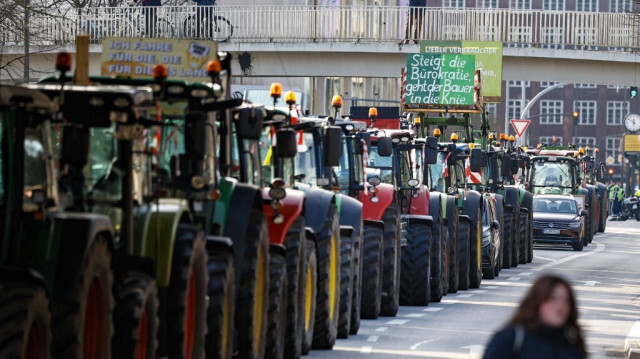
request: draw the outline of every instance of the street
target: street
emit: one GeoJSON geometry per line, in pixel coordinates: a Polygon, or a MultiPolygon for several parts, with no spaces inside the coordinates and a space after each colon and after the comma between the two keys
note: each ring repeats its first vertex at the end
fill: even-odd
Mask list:
{"type": "Polygon", "coordinates": [[[542,273],[555,273],[564,276],[572,283],[579,304],[579,320],[585,334],[590,358],[626,357],[624,350],[625,339],[636,322],[640,320],[637,298],[640,293],[640,268],[638,260],[640,253],[640,222],[629,220],[622,222],[609,221],[605,233],[597,234],[592,243],[581,252],[574,251],[569,247],[535,246],[533,263],[503,270],[495,280],[483,280],[480,288],[449,294],[439,303],[431,303],[426,307],[401,307],[396,318],[381,317],[376,320],[363,320],[358,334],[346,340],[338,340],[332,351],[311,351],[309,358],[403,358],[412,357],[435,358],[477,358],[482,356],[485,345],[493,333],[507,321],[535,278],[542,273]]]}

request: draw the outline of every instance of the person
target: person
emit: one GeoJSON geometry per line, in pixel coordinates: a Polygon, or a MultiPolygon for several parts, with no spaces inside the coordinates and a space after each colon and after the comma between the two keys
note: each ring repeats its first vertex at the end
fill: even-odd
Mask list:
{"type": "Polygon", "coordinates": [[[561,277],[554,275],[543,275],[536,280],[506,327],[496,333],[487,345],[483,358],[488,359],[516,358],[527,359],[540,358],[551,359],[555,358],[570,359],[579,359],[587,357],[586,349],[582,331],[578,323],[578,312],[574,294],[569,283],[561,277]]]}
{"type": "Polygon", "coordinates": [[[143,12],[145,19],[145,23],[146,35],[149,37],[154,37],[156,33],[157,11],[158,7],[162,5],[161,0],[140,0],[143,7],[143,12]]]}
{"type": "Polygon", "coordinates": [[[426,0],[409,0],[409,15],[406,27],[405,35],[405,39],[403,43],[407,44],[410,40],[410,36],[413,29],[413,37],[414,43],[418,43],[419,34],[421,29],[423,25],[423,17],[426,5],[426,0]]]}
{"type": "Polygon", "coordinates": [[[622,200],[624,197],[624,192],[621,186],[616,181],[609,191],[609,198],[612,202],[611,211],[611,215],[617,218],[619,216],[622,209],[622,200]]]}
{"type": "Polygon", "coordinates": [[[213,8],[216,0],[194,0],[197,4],[197,24],[196,37],[201,37],[201,36],[209,38],[213,36],[213,25],[214,20],[213,13],[213,8]]]}

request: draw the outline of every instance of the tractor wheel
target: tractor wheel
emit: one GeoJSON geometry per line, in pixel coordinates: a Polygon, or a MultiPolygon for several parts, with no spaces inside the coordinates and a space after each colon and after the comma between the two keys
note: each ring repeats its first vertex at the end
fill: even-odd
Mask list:
{"type": "Polygon", "coordinates": [[[512,225],[512,233],[511,240],[512,238],[510,249],[511,263],[511,267],[516,268],[519,263],[520,243],[523,239],[520,236],[520,228],[519,224],[520,218],[520,212],[513,212],[512,225]]]}
{"type": "Polygon", "coordinates": [[[446,296],[449,291],[449,249],[448,251],[449,234],[448,225],[443,225],[441,228],[442,232],[441,261],[441,268],[443,288],[443,296],[446,296]]]}
{"type": "Polygon", "coordinates": [[[301,352],[305,355],[309,353],[313,340],[315,321],[317,277],[317,262],[316,245],[313,240],[307,239],[304,244],[305,252],[305,260],[306,266],[303,272],[303,282],[304,284],[300,289],[304,295],[304,306],[302,312],[304,320],[302,330],[302,345],[301,352]]]}
{"type": "Polygon", "coordinates": [[[353,237],[353,282],[351,316],[349,334],[357,334],[360,326],[361,312],[362,282],[363,264],[363,239],[362,241],[363,228],[361,227],[359,231],[360,235],[353,237]]]}
{"type": "Polygon", "coordinates": [[[431,292],[430,253],[432,230],[427,224],[417,223],[410,223],[406,229],[406,244],[402,248],[402,262],[400,286],[400,301],[402,305],[423,306],[427,306],[431,298],[431,292]]]}
{"type": "Polygon", "coordinates": [[[383,280],[382,289],[381,308],[380,315],[385,316],[395,316],[399,308],[400,264],[401,259],[400,210],[397,205],[391,204],[385,211],[382,218],[384,225],[384,229],[383,280]]]}
{"type": "Polygon", "coordinates": [[[600,211],[600,218],[598,231],[601,232],[605,232],[606,228],[606,224],[609,216],[608,211],[609,206],[608,205],[608,196],[605,190],[605,195],[601,198],[600,211]]]}
{"type": "Polygon", "coordinates": [[[511,267],[512,257],[512,248],[514,236],[513,235],[513,213],[505,210],[504,214],[503,227],[503,234],[504,232],[502,251],[502,269],[507,269],[511,267]]]}
{"type": "Polygon", "coordinates": [[[209,278],[207,289],[207,294],[209,298],[209,305],[207,311],[207,332],[205,344],[206,353],[206,357],[211,358],[230,359],[233,354],[234,322],[235,304],[235,271],[232,251],[218,251],[213,253],[208,253],[207,270],[209,278]]]}
{"type": "Polygon", "coordinates": [[[17,285],[6,284],[0,287],[0,306],[2,310],[0,314],[0,353],[3,358],[34,358],[51,359],[51,343],[52,337],[50,303],[45,289],[40,287],[16,284],[17,285]]]}
{"type": "Polygon", "coordinates": [[[171,266],[171,276],[168,291],[167,303],[159,303],[166,305],[167,321],[166,329],[169,357],[190,359],[204,356],[204,344],[206,332],[206,312],[207,308],[206,297],[206,291],[208,280],[208,274],[206,269],[207,259],[204,240],[198,236],[198,229],[190,224],[183,224],[178,227],[171,266]]]}
{"type": "Polygon", "coordinates": [[[587,233],[586,231],[587,239],[587,243],[591,243],[593,239],[594,235],[593,230],[593,223],[591,220],[593,217],[593,213],[591,212],[595,212],[594,210],[590,209],[589,212],[589,219],[590,220],[586,221],[587,233]]]}
{"type": "Polygon", "coordinates": [[[266,323],[268,304],[269,258],[269,243],[267,223],[261,209],[252,209],[248,228],[244,240],[245,251],[241,254],[244,262],[242,268],[237,268],[239,263],[236,263],[236,275],[241,277],[235,281],[240,284],[236,289],[235,325],[237,344],[233,346],[239,351],[239,357],[249,359],[263,358],[266,346],[266,323]]]}
{"type": "Polygon", "coordinates": [[[341,236],[340,243],[341,272],[340,279],[340,302],[338,328],[338,338],[347,338],[349,334],[351,317],[353,290],[353,283],[354,261],[353,263],[354,252],[353,241],[354,243],[355,232],[352,232],[351,236],[341,236]]]}
{"type": "Polygon", "coordinates": [[[286,330],[285,338],[284,357],[295,359],[299,358],[302,354],[302,338],[304,329],[305,287],[305,270],[306,266],[305,243],[305,222],[304,217],[299,216],[294,222],[288,231],[285,238],[287,269],[286,330]]]}
{"type": "Polygon", "coordinates": [[[372,226],[364,226],[363,245],[362,278],[361,319],[377,319],[380,313],[382,285],[382,268],[383,252],[382,248],[383,240],[383,230],[372,226]]]}
{"type": "Polygon", "coordinates": [[[284,350],[286,319],[286,273],[287,265],[284,250],[278,246],[272,246],[270,252],[270,258],[269,301],[269,307],[268,307],[266,347],[265,358],[270,359],[282,359],[284,356],[284,350]]]}
{"type": "Polygon", "coordinates": [[[520,224],[519,228],[520,232],[519,235],[520,235],[519,258],[519,264],[527,264],[528,249],[529,235],[528,231],[530,228],[528,221],[529,217],[529,212],[520,211],[520,224]]]}
{"type": "Polygon", "coordinates": [[[527,235],[528,239],[527,252],[527,260],[526,258],[527,263],[531,263],[533,259],[533,213],[532,208],[529,209],[528,218],[528,224],[527,235]]]}
{"type": "Polygon", "coordinates": [[[337,328],[339,316],[340,284],[340,236],[339,217],[335,206],[331,205],[326,219],[321,232],[318,235],[316,248],[318,268],[317,279],[316,305],[314,335],[312,347],[315,349],[331,349],[333,346],[337,337],[337,328]]]}
{"type": "Polygon", "coordinates": [[[449,284],[448,293],[455,293],[458,291],[459,283],[459,268],[458,264],[459,260],[458,245],[459,218],[454,200],[447,204],[448,231],[449,235],[448,239],[449,261],[449,275],[448,282],[449,284]]]}
{"type": "Polygon", "coordinates": [[[571,245],[574,251],[582,251],[584,246],[583,242],[585,241],[583,240],[579,242],[571,245]]]}
{"type": "Polygon", "coordinates": [[[111,266],[111,252],[108,239],[99,233],[90,245],[79,273],[61,273],[71,280],[75,279],[75,284],[69,296],[61,300],[54,306],[53,345],[54,349],[53,358],[111,358],[111,338],[113,330],[112,319],[114,300],[112,293],[113,281],[113,272],[111,266]]]}
{"type": "Polygon", "coordinates": [[[470,266],[469,270],[470,288],[479,288],[482,278],[482,212],[479,205],[478,207],[476,219],[471,221],[470,230],[470,266]]]}
{"type": "Polygon", "coordinates": [[[431,273],[430,282],[431,286],[430,295],[431,293],[430,302],[440,302],[444,294],[443,277],[442,265],[443,261],[442,243],[443,237],[443,221],[441,216],[438,220],[433,222],[431,237],[430,254],[431,261],[430,264],[430,275],[431,273]]]}
{"type": "Polygon", "coordinates": [[[458,290],[464,290],[469,289],[470,281],[469,273],[470,259],[470,223],[467,221],[459,221],[458,244],[459,276],[459,283],[458,290]]]}
{"type": "Polygon", "coordinates": [[[158,324],[159,326],[158,309],[157,286],[154,279],[145,274],[139,273],[132,273],[122,278],[122,283],[118,285],[116,304],[114,311],[114,322],[115,332],[113,340],[113,354],[115,358],[135,359],[142,358],[156,358],[158,324]]]}

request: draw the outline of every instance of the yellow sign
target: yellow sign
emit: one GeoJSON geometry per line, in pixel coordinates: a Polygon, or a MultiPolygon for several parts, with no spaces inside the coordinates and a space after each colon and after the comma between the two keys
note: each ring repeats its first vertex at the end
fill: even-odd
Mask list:
{"type": "Polygon", "coordinates": [[[624,136],[624,151],[627,152],[640,152],[640,135],[636,135],[628,134],[624,136]]]}
{"type": "Polygon", "coordinates": [[[212,41],[181,40],[146,38],[107,37],[102,42],[101,75],[124,77],[153,77],[153,66],[161,63],[167,67],[169,77],[189,81],[206,81],[208,77],[206,67],[208,61],[215,58],[217,50],[217,44],[212,41]]]}

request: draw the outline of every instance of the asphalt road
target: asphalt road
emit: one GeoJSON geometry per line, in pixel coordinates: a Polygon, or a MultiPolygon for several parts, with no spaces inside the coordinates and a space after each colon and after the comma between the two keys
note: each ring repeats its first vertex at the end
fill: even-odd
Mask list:
{"type": "Polygon", "coordinates": [[[480,288],[463,291],[445,296],[441,303],[431,303],[426,307],[412,307],[402,306],[396,317],[381,317],[376,320],[363,320],[358,334],[345,339],[339,339],[332,351],[313,350],[307,358],[479,358],[492,334],[506,322],[535,278],[542,273],[557,273],[569,279],[575,290],[579,305],[579,320],[585,333],[590,358],[623,358],[625,339],[636,322],[640,323],[640,236],[640,222],[628,220],[624,222],[609,221],[606,232],[597,234],[592,243],[581,252],[575,252],[569,247],[535,246],[533,263],[503,270],[495,280],[483,280],[480,288]]]}

